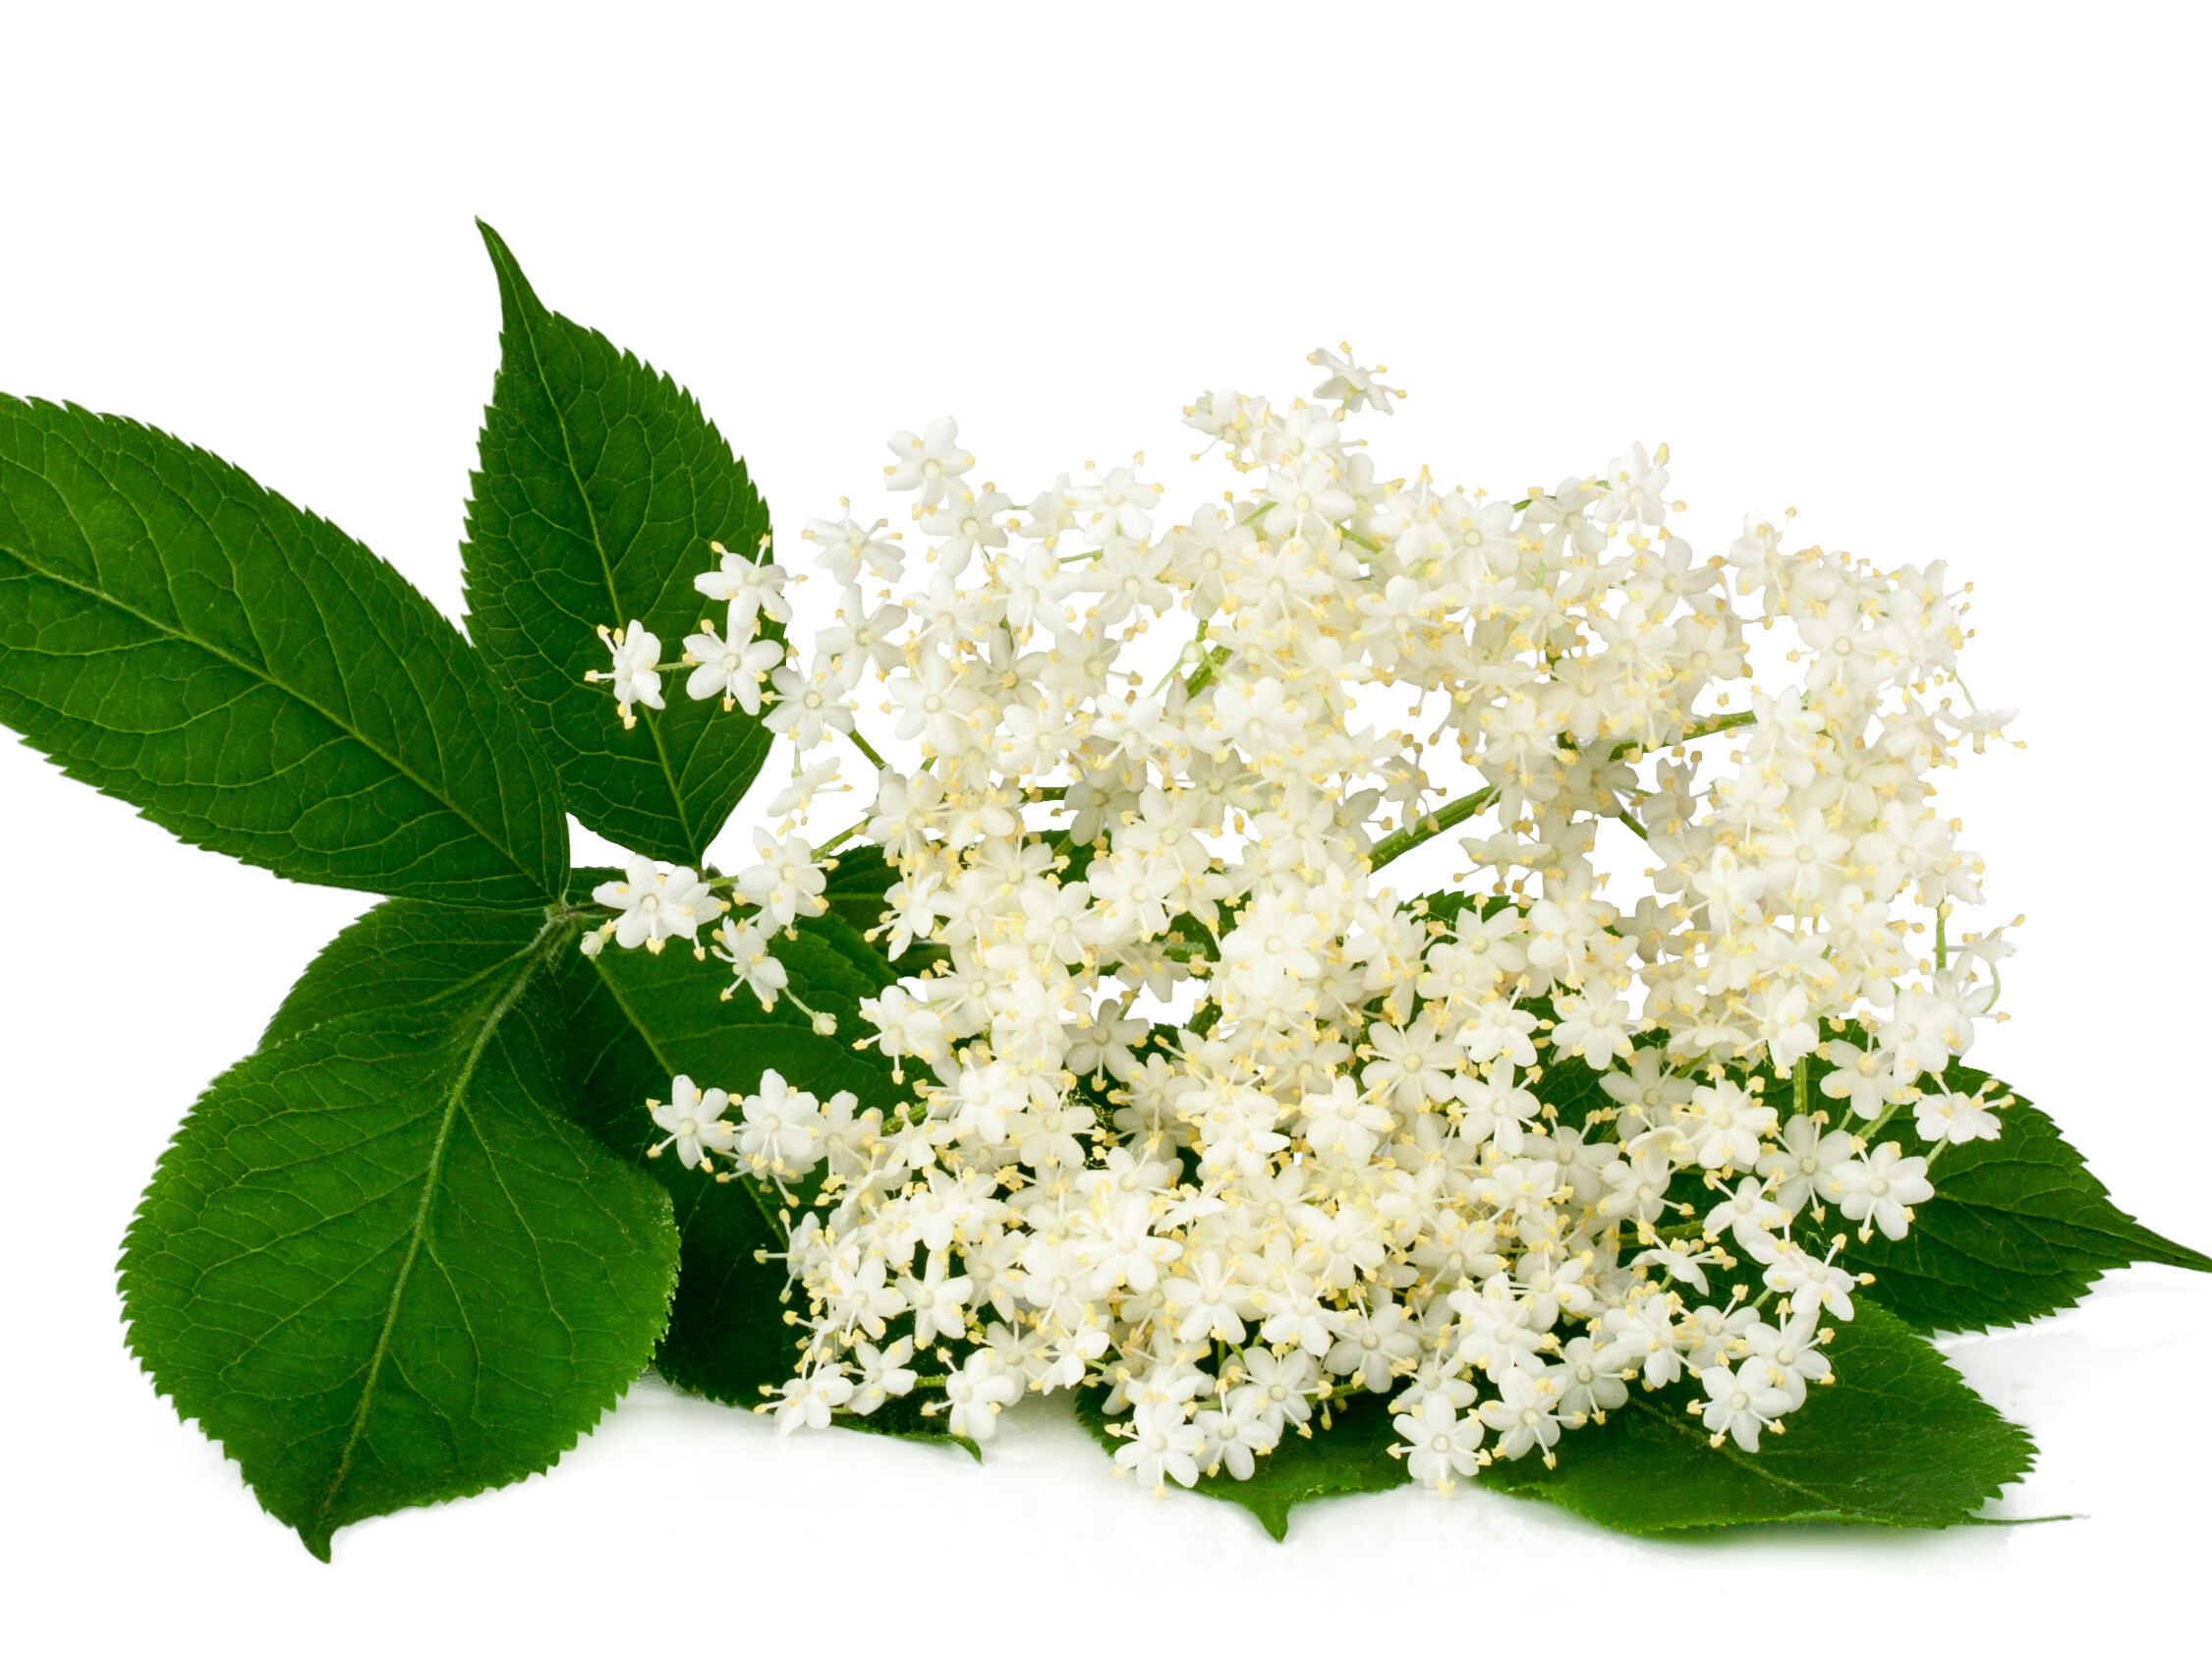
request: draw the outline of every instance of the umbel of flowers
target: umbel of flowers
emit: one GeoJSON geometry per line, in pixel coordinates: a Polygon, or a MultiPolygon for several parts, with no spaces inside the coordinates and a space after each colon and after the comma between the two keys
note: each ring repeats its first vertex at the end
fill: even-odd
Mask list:
{"type": "Polygon", "coordinates": [[[749,869],[719,883],[642,859],[594,896],[615,913],[583,945],[711,950],[765,1006],[792,994],[774,941],[823,905],[836,849],[864,837],[896,867],[877,937],[909,976],[863,1005],[862,1043],[896,1060],[916,1099],[888,1110],[769,1072],[740,1101],[680,1075],[651,1112],[684,1165],[775,1187],[795,1210],[784,1250],[798,1324],[793,1374],[770,1404],[785,1430],[920,1395],[953,1434],[980,1443],[1024,1393],[1092,1389],[1119,1427],[1118,1465],[1155,1489],[1222,1471],[1238,1479],[1360,1394],[1387,1398],[1410,1475],[1444,1491],[1493,1459],[1553,1458],[1560,1437],[1688,1374],[1708,1437],[1754,1453],[1833,1372],[1824,1348],[1859,1285],[1836,1260],[1848,1235],[1902,1237],[1931,1192],[1929,1162],[1884,1134],[1907,1116],[1922,1145],[1999,1137],[2010,1097],[1942,1082],[1993,1009],[2003,931],[1946,939],[1953,906],[1980,902],[1980,863],[1932,800],[1938,772],[2003,729],[1957,679],[1963,606],[1940,564],[1893,569],[1787,542],[1787,517],[1749,516],[1724,557],[1699,558],[1673,526],[1665,446],[1513,499],[1383,474],[1344,423],[1398,396],[1344,349],[1309,404],[1213,392],[1184,412],[1244,486],[1172,521],[1135,468],[1058,478],[1023,505],[982,484],[950,419],[892,436],[885,487],[910,495],[918,544],[846,514],[808,525],[813,562],[842,593],[834,621],[796,649],[761,630],[790,620],[781,566],[720,545],[696,588],[723,611],[669,650],[635,619],[603,629],[620,717],[680,695],[764,716],[797,756],[749,869]],[[872,812],[821,848],[799,833],[815,795],[839,775],[842,744],[880,770],[872,812]],[[1455,829],[1474,874],[1423,897],[1391,886],[1392,861],[1455,829]],[[1781,626],[1790,683],[1751,684],[1746,636],[1781,626]]]}

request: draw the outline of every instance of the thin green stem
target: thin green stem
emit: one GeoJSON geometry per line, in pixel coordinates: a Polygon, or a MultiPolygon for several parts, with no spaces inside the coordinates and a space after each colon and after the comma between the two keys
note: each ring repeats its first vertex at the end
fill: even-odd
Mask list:
{"type": "MultiPolygon", "coordinates": [[[[1697,741],[1724,731],[1751,723],[1757,718],[1754,711],[1741,711],[1700,721],[1686,728],[1673,743],[1656,746],[1660,748],[1669,748],[1697,741]]],[[[1628,740],[1615,745],[1614,758],[1618,761],[1632,751],[1648,750],[1639,740],[1628,740]]]]}
{"type": "Polygon", "coordinates": [[[1209,653],[1205,661],[1201,663],[1186,684],[1186,697],[1194,697],[1209,683],[1220,666],[1227,662],[1233,654],[1229,647],[1223,646],[1209,653]]]}
{"type": "Polygon", "coordinates": [[[1207,620],[1201,619],[1197,625],[1194,637],[1178,655],[1174,662],[1147,695],[1156,698],[1183,671],[1186,657],[1192,647],[1198,648],[1202,658],[1206,656],[1205,646],[1208,624],[1207,620]]]}
{"type": "Polygon", "coordinates": [[[879,771],[890,772],[888,764],[869,742],[854,729],[844,734],[879,771]]]}
{"type": "Polygon", "coordinates": [[[1447,805],[1411,826],[1392,833],[1376,844],[1369,856],[1371,870],[1379,870],[1417,846],[1475,816],[1495,803],[1500,792],[1494,785],[1447,805]]]}

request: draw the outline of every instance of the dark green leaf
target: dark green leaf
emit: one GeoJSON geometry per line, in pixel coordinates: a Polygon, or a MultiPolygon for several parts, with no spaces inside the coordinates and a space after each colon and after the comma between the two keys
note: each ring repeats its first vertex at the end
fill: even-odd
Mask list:
{"type": "Polygon", "coordinates": [[[680,656],[682,639],[715,609],[693,588],[693,578],[714,566],[711,540],[751,558],[768,528],[767,514],[740,462],[686,391],[601,336],[542,307],[507,247],[488,226],[481,226],[497,273],[502,307],[502,359],[484,424],[469,511],[465,562],[471,633],[515,690],[560,773],[568,808],[589,828],[650,856],[694,866],[761,767],[771,735],[756,719],[684,696],[681,674],[664,676],[665,710],[638,709],[636,727],[624,730],[607,688],[582,678],[610,661],[596,629],[641,621],[662,640],[663,661],[680,656]]]}
{"type": "MultiPolygon", "coordinates": [[[[1912,1226],[1902,1240],[1850,1238],[1843,1254],[1848,1267],[1877,1276],[1868,1294],[1917,1329],[1965,1331],[2017,1323],[2074,1304],[2102,1273],[2138,1261],[2212,1272],[2212,1258],[2161,1237],[2122,1211],[2047,1116],[2016,1095],[2001,1112],[2002,1137],[1945,1148],[1930,1172],[1936,1197],[1915,1208],[1912,1226]]],[[[1988,1074],[1956,1064],[1945,1078],[1948,1087],[1971,1095],[1988,1074]]],[[[1919,1143],[1908,1120],[1886,1128],[1882,1138],[1897,1134],[1913,1153],[1934,1151],[1919,1143]]]]}
{"type": "Polygon", "coordinates": [[[837,867],[826,876],[823,897],[831,912],[864,934],[877,927],[883,917],[885,892],[900,880],[899,873],[877,845],[858,840],[834,852],[837,867]]]}
{"type": "Polygon", "coordinates": [[[563,889],[568,835],[554,777],[508,696],[444,617],[387,565],[330,525],[289,504],[216,458],[141,425],[73,408],[0,397],[0,716],[74,777],[119,797],[182,838],[300,880],[477,906],[537,906],[563,889]]]}
{"type": "MultiPolygon", "coordinates": [[[[1601,1080],[1606,1075],[1575,1056],[1550,1053],[1540,1078],[1530,1087],[1540,1102],[1553,1111],[1561,1122],[1578,1129],[1585,1127],[1592,1110],[1617,1108],[1617,1104],[1603,1091],[1601,1080]]],[[[1520,1006],[1530,1007],[1536,1000],[1525,1000],[1520,1006]]]]}
{"type": "Polygon", "coordinates": [[[264,1050],[324,1022],[372,1007],[391,1013],[452,1002],[485,986],[514,963],[545,925],[541,912],[475,911],[397,898],[375,906],[340,933],[309,965],[271,1018],[260,1042],[264,1050]]]}
{"type": "Polygon", "coordinates": [[[762,1072],[773,1066],[791,1085],[823,1099],[846,1088],[867,1107],[886,1108],[907,1100],[879,1054],[850,1047],[863,1028],[856,1004],[893,981],[893,970],[835,915],[801,923],[797,941],[778,938],[772,946],[804,1002],[840,1020],[836,1038],[819,1036],[787,998],[766,1013],[748,991],[721,998],[730,981],[725,966],[673,945],[659,956],[608,946],[592,964],[580,959],[560,971],[570,1049],[580,1069],[584,1121],[610,1148],[645,1167],[670,1190],[682,1234],[682,1271],[669,1326],[654,1364],[678,1386],[731,1404],[750,1405],[792,1373],[797,1338],[783,1317],[784,1269],[779,1261],[758,1262],[757,1253],[781,1250],[776,1198],[744,1181],[719,1182],[669,1158],[646,1160],[646,1150],[659,1139],[643,1103],[665,1098],[675,1073],[737,1095],[756,1089],[762,1072]]]}
{"type": "Polygon", "coordinates": [[[801,922],[795,940],[778,936],[770,948],[788,971],[791,989],[811,1009],[831,1014],[839,1022],[836,1036],[822,1036],[787,996],[767,1012],[743,989],[724,999],[731,982],[727,966],[711,956],[702,963],[678,944],[658,955],[608,945],[595,961],[597,972],[650,1049],[663,1075],[687,1073],[703,1087],[722,1087],[734,1096],[754,1090],[763,1072],[772,1067],[794,1086],[825,1099],[839,1090],[853,1090],[866,1108],[909,1099],[891,1080],[891,1065],[875,1048],[855,1049],[854,1042],[872,1031],[861,1019],[857,1004],[895,981],[895,973],[846,923],[829,915],[801,922]]]}
{"type": "MultiPolygon", "coordinates": [[[[569,937],[551,929],[443,1000],[405,990],[399,1002],[327,1018],[243,1061],[209,1088],[163,1158],[127,1237],[120,1274],[133,1349],[164,1392],[239,1461],[261,1502],[325,1561],[336,1527],[398,1508],[463,1496],[546,1468],[613,1403],[648,1362],[665,1321],[676,1268],[676,1235],[665,1194],[576,1127],[559,1018],[533,977],[547,952],[573,950],[569,937]]],[[[326,954],[325,969],[379,930],[356,925],[326,954]]],[[[474,957],[483,929],[461,924],[462,956],[474,957]]],[[[419,905],[413,926],[427,930],[433,911],[419,905]]]]}
{"type": "MultiPolygon", "coordinates": [[[[1290,1512],[1298,1504],[1335,1496],[1388,1491],[1407,1482],[1404,1466],[1386,1451],[1397,1440],[1387,1397],[1362,1393],[1333,1406],[1331,1427],[1323,1429],[1317,1412],[1310,1439],[1287,1432],[1273,1453],[1256,1459],[1253,1479],[1240,1482],[1225,1471],[1202,1476],[1195,1492],[1248,1509],[1272,1536],[1280,1541],[1286,1533],[1290,1512]]],[[[1109,1452],[1125,1444],[1107,1426],[1128,1421],[1106,1417],[1100,1408],[1107,1391],[1093,1388],[1078,1395],[1078,1418],[1109,1452]]]]}
{"type": "MultiPolygon", "coordinates": [[[[761,1251],[780,1251],[781,1231],[772,1218],[773,1199],[744,1181],[721,1183],[670,1157],[648,1159],[648,1151],[661,1138],[644,1103],[667,1098],[673,1067],[656,1055],[594,965],[580,959],[558,971],[567,1042],[579,1075],[584,1123],[610,1149],[659,1181],[669,1193],[681,1238],[681,1267],[667,1330],[654,1355],[654,1365],[677,1386],[732,1405],[751,1406],[793,1372],[797,1336],[784,1321],[782,1264],[755,1260],[761,1251]]],[[[698,970],[687,954],[680,964],[698,970]]]]}
{"type": "Polygon", "coordinates": [[[1786,1418],[1787,1433],[1764,1435],[1758,1454],[1744,1454],[1730,1440],[1717,1450],[1683,1403],[1696,1396],[1688,1383],[1654,1396],[1636,1388],[1624,1408],[1560,1438],[1557,1468],[1547,1469],[1537,1456],[1492,1463],[1480,1477],[1490,1487],[1552,1501],[1608,1526],[1638,1533],[1781,1521],[1833,1520],[1934,1528],[1960,1522],[2030,1467],[2035,1453],[2028,1436],[1969,1390],[1935,1350],[1884,1310],[1861,1299],[1853,1322],[1839,1325],[1829,1349],[1837,1381],[1813,1388],[1805,1406],[1786,1418]]]}

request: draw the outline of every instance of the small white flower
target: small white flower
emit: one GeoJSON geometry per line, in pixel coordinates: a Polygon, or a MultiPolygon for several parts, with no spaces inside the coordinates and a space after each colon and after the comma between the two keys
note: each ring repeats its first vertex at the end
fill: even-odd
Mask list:
{"type": "Polygon", "coordinates": [[[656,954],[670,937],[696,941],[698,926],[720,915],[728,907],[689,867],[677,867],[663,874],[652,860],[635,857],[628,862],[626,879],[597,885],[593,891],[594,901],[621,912],[613,925],[616,941],[627,949],[642,944],[656,954]]]}
{"type": "Polygon", "coordinates": [[[761,684],[766,673],[783,661],[785,649],[780,642],[761,639],[742,644],[734,634],[725,639],[710,629],[684,637],[686,657],[697,664],[686,679],[686,695],[696,702],[720,697],[725,713],[737,707],[756,716],[761,709],[761,684]]]}
{"type": "Polygon", "coordinates": [[[1776,1386],[1759,1363],[1747,1362],[1735,1370],[1724,1365],[1708,1367],[1697,1375],[1709,1398],[1703,1402],[1690,1402],[1692,1410],[1700,1412],[1712,1445],[1717,1448],[1731,1437],[1745,1453],[1758,1452],[1760,1433],[1793,1405],[1787,1391],[1776,1386]]]}
{"type": "Polygon", "coordinates": [[[923,508],[934,507],[946,498],[958,478],[974,466],[975,457],[958,447],[956,422],[947,417],[931,421],[923,437],[906,430],[893,433],[887,441],[897,461],[884,469],[886,487],[895,490],[919,489],[923,508]]]}
{"type": "Polygon", "coordinates": [[[1557,1411],[1559,1403],[1550,1378],[1519,1368],[1505,1371],[1498,1378],[1499,1399],[1483,1402],[1479,1409],[1483,1420],[1499,1437],[1499,1452],[1507,1459],[1517,1459],[1541,1447],[1547,1463],[1556,1462],[1553,1451],[1562,1428],[1557,1411]]]}
{"type": "Polygon", "coordinates": [[[780,1178],[805,1176],[820,1162],[825,1127],[817,1098],[808,1092],[792,1090],[778,1071],[770,1067],[763,1072],[757,1091],[743,1099],[743,1123],[736,1136],[736,1152],[760,1173],[780,1178]]]}
{"type": "Polygon", "coordinates": [[[1127,1440],[1114,1452],[1116,1470],[1128,1472],[1163,1496],[1169,1477],[1187,1488],[1195,1485],[1200,1475],[1199,1459],[1206,1449],[1206,1434],[1195,1425],[1185,1421],[1184,1407],[1163,1402],[1140,1403],[1134,1409],[1127,1440]]]}
{"type": "Polygon", "coordinates": [[[800,917],[822,915],[827,907],[823,895],[827,876],[813,861],[813,848],[805,838],[795,835],[780,841],[764,829],[756,829],[754,839],[761,862],[737,874],[736,890],[757,905],[775,927],[788,927],[800,917]]]}
{"type": "Polygon", "coordinates": [[[948,1376],[944,1391],[949,1407],[947,1428],[951,1434],[981,1444],[993,1439],[997,1414],[1021,1397],[1021,1383],[1004,1371],[989,1348],[972,1351],[961,1368],[948,1376]]]}
{"type": "MultiPolygon", "coordinates": [[[[789,574],[777,564],[749,559],[715,542],[709,544],[720,561],[716,569],[694,577],[694,589],[711,601],[728,602],[728,630],[733,639],[750,640],[758,631],[758,618],[763,615],[776,622],[789,622],[792,612],[781,592],[789,574]]],[[[766,553],[767,538],[762,539],[762,553],[766,553]]]]}
{"type": "Polygon", "coordinates": [[[1459,1415],[1449,1395],[1440,1391],[1426,1395],[1415,1411],[1394,1417],[1393,1426],[1407,1450],[1407,1472],[1415,1481],[1447,1494],[1458,1479],[1472,1477],[1486,1460],[1480,1450],[1485,1428],[1483,1416],[1476,1412],[1459,1415]]]}
{"type": "Polygon", "coordinates": [[[1975,1096],[1941,1090],[1923,1094],[1914,1107],[1916,1131],[1924,1141],[1959,1144],[1978,1139],[1998,1139],[2002,1131],[2002,1120],[1975,1096]]]}
{"type": "Polygon", "coordinates": [[[736,1127],[721,1120],[730,1103],[725,1092],[717,1087],[700,1092],[689,1075],[674,1076],[669,1103],[648,1103],[654,1123],[668,1135],[649,1152],[654,1157],[672,1143],[684,1167],[695,1169],[710,1162],[709,1153],[731,1154],[736,1144],[736,1127]]]}
{"type": "Polygon", "coordinates": [[[1861,1236],[1869,1236],[1876,1226],[1891,1240],[1904,1237],[1911,1216],[1911,1207],[1933,1197],[1934,1187],[1926,1178],[1927,1159],[1903,1156],[1900,1144],[1889,1141],[1873,1151],[1870,1155],[1839,1164],[1831,1174],[1843,1213],[1849,1220],[1863,1224],[1861,1236]]]}
{"type": "Polygon", "coordinates": [[[610,630],[602,624],[597,631],[612,656],[611,671],[587,670],[587,681],[611,680],[620,717],[627,730],[636,724],[631,705],[641,703],[656,710],[664,707],[657,668],[661,646],[658,638],[634,619],[625,627],[610,630]]]}
{"type": "Polygon", "coordinates": [[[853,1385],[839,1367],[822,1367],[788,1380],[781,1387],[781,1400],[774,1412],[777,1435],[787,1435],[802,1427],[820,1429],[829,1426],[833,1409],[845,1405],[853,1394],[853,1385]]]}

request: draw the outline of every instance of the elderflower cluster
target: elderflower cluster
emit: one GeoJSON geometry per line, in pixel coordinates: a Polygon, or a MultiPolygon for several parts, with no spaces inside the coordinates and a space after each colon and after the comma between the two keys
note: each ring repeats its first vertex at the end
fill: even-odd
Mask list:
{"type": "MultiPolygon", "coordinates": [[[[1940,564],[1892,570],[1784,542],[1785,520],[1751,516],[1724,558],[1698,559],[1673,527],[1665,446],[1514,499],[1383,476],[1343,422],[1397,395],[1345,352],[1308,404],[1212,392],[1185,412],[1246,487],[1172,524],[1136,467],[1056,480],[1022,508],[973,474],[951,420],[892,436],[887,487],[916,494],[923,574],[885,523],[815,520],[805,533],[843,602],[802,652],[760,637],[762,617],[788,620],[779,566],[727,553],[698,587],[729,612],[685,641],[689,696],[756,711],[797,750],[796,773],[712,942],[764,1004],[785,988],[777,933],[824,909],[822,851],[792,829],[849,740],[882,769],[862,835],[896,867],[878,937],[908,978],[860,1006],[913,1099],[822,1107],[770,1073],[735,1127],[685,1078],[656,1116],[688,1163],[718,1150],[803,1207],[786,1247],[803,1346],[775,1409],[787,1429],[920,1390],[953,1434],[989,1441],[998,1412],[1028,1392],[1096,1387],[1127,1435],[1116,1461],[1148,1486],[1234,1475],[1362,1392],[1388,1398],[1413,1476],[1445,1490],[1494,1457],[1552,1456],[1560,1434],[1688,1374],[1706,1432],[1751,1450],[1829,1374],[1823,1319],[1849,1320],[1855,1280],[1835,1261],[1847,1226],[1900,1238],[1931,1190],[1926,1160],[1878,1135],[1902,1111],[1939,1144],[1997,1134],[2004,1104],[1944,1086],[1994,1002],[2003,932],[1945,942],[1951,906],[1979,901],[1980,864],[1931,803],[1935,773],[2005,721],[1955,703],[1961,607],[1940,564]],[[1416,898],[1384,880],[1408,849],[1454,829],[1483,883],[1416,898]],[[1752,675],[1747,623],[1791,633],[1794,683],[1728,693],[1752,675]],[[1608,877],[1641,872],[1651,890],[1625,909],[1607,900],[1608,877]],[[1143,636],[1158,623],[1188,640],[1164,666],[1143,636]],[[1633,862],[1601,872],[1601,834],[1633,862]],[[1934,959],[1911,945],[1932,913],[1934,959]]],[[[647,862],[601,894],[621,945],[696,936],[724,902],[647,862]]],[[[634,621],[609,636],[617,700],[660,708],[659,645],[634,621]]]]}

